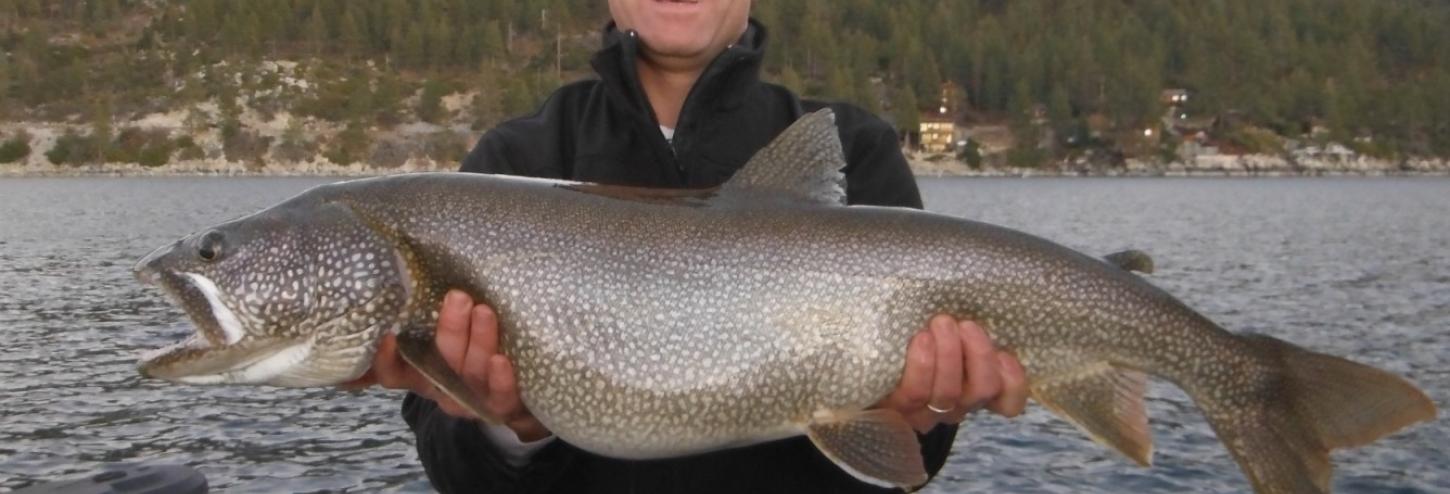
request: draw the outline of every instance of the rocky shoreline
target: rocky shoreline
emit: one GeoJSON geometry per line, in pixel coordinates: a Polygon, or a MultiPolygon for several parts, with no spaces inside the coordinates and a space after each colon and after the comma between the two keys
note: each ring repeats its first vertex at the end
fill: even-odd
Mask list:
{"type": "MultiPolygon", "coordinates": [[[[1450,160],[1428,160],[1395,166],[1344,167],[1340,166],[1244,166],[1243,163],[1274,162],[1274,157],[1250,155],[1231,162],[1237,166],[1191,166],[1180,163],[1131,163],[1126,167],[1098,167],[1081,164],[1031,168],[1023,167],[991,167],[975,168],[954,160],[949,162],[909,159],[914,175],[921,177],[973,177],[996,178],[1069,177],[1137,177],[1266,178],[1305,177],[1450,177],[1450,160]]],[[[456,170],[456,165],[415,159],[395,168],[372,167],[360,164],[338,165],[320,159],[309,163],[267,164],[262,166],[218,160],[195,160],[155,167],[145,167],[131,163],[77,166],[33,165],[0,165],[0,178],[125,177],[363,177],[407,173],[456,170]]]]}
{"type": "Polygon", "coordinates": [[[1017,177],[1208,177],[1373,177],[1450,176],[1450,160],[1435,158],[1423,158],[1395,161],[1356,156],[1350,158],[1303,156],[1239,155],[1201,155],[1190,161],[1161,162],[1131,159],[1123,166],[1105,166],[1081,162],[1054,163],[1038,167],[1015,167],[989,166],[974,168],[958,160],[924,158],[918,155],[908,155],[908,160],[916,176],[1017,177]]]}
{"type": "Polygon", "coordinates": [[[341,166],[322,160],[313,163],[256,165],[210,160],[201,160],[154,167],[145,167],[134,164],[118,164],[75,166],[36,165],[19,167],[0,166],[0,178],[121,177],[362,177],[404,173],[436,171],[452,171],[457,167],[447,167],[429,162],[409,162],[397,168],[370,167],[359,164],[341,166]]]}
{"type": "MultiPolygon", "coordinates": [[[[1014,167],[999,165],[971,166],[946,154],[907,153],[908,162],[916,176],[1009,177],[1274,177],[1341,176],[1361,177],[1450,176],[1450,159],[1438,158],[1382,159],[1356,154],[1341,146],[1332,144],[1322,147],[1305,147],[1278,155],[1252,154],[1200,154],[1169,162],[1133,158],[1116,165],[1069,160],[1032,167],[1014,167]]],[[[74,123],[0,122],[0,134],[13,135],[22,131],[31,136],[32,149],[26,158],[14,163],[0,163],[0,178],[29,177],[228,176],[317,176],[354,177],[416,172],[457,170],[457,161],[435,158],[419,151],[403,152],[384,167],[364,160],[345,165],[336,164],[319,153],[299,162],[279,159],[278,146],[274,144],[254,161],[227,160],[218,129],[186,131],[183,112],[177,111],[122,123],[117,126],[152,129],[176,136],[190,136],[205,156],[198,159],[177,159],[160,166],[149,167],[134,163],[114,163],[83,165],[57,165],[46,159],[46,153],[55,146],[58,137],[68,131],[84,131],[84,127],[74,123]]],[[[379,143],[416,143],[438,133],[447,133],[457,139],[464,152],[478,133],[464,126],[411,123],[386,131],[375,131],[373,138],[379,143]]],[[[273,141],[281,139],[293,117],[285,112],[264,120],[248,110],[241,119],[245,128],[273,141]]],[[[336,125],[308,120],[303,138],[317,143],[338,130],[336,125]]]]}

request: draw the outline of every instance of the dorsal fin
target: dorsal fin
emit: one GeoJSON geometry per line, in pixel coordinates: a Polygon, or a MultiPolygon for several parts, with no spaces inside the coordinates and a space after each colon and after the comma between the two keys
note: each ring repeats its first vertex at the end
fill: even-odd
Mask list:
{"type": "Polygon", "coordinates": [[[722,195],[736,196],[742,194],[763,192],[773,195],[785,195],[809,202],[832,205],[845,205],[844,175],[842,171],[846,163],[833,112],[828,108],[803,116],[781,133],[774,141],[758,152],[728,181],[719,189],[722,195]]]}
{"type": "Polygon", "coordinates": [[[1123,251],[1117,252],[1104,256],[1105,261],[1126,271],[1133,271],[1148,274],[1152,274],[1155,268],[1155,264],[1152,258],[1145,252],[1135,249],[1129,249],[1123,251]]]}

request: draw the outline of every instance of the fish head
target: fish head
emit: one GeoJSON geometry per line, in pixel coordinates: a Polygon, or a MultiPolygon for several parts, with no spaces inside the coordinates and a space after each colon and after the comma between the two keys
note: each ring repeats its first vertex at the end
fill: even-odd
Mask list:
{"type": "Polygon", "coordinates": [[[390,241],[345,205],[320,201],[295,201],[243,218],[202,230],[153,251],[134,266],[134,273],[141,282],[159,287],[186,313],[196,330],[179,342],[143,354],[138,367],[142,375],[188,384],[249,384],[316,385],[346,381],[366,370],[372,351],[355,351],[364,346],[372,350],[382,329],[393,327],[401,320],[409,291],[403,261],[390,241]],[[353,346],[338,348],[338,340],[346,340],[353,346]],[[330,348],[336,355],[322,355],[330,348]]]}

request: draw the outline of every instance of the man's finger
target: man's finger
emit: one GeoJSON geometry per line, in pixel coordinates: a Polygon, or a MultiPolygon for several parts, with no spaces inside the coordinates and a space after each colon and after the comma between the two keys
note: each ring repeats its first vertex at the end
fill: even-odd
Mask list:
{"type": "Polygon", "coordinates": [[[507,426],[516,432],[520,440],[528,442],[535,441],[547,437],[550,433],[539,421],[531,416],[528,416],[508,422],[507,426]]]}
{"type": "Polygon", "coordinates": [[[988,404],[988,409],[1000,415],[1007,417],[1016,417],[1024,411],[1029,392],[1024,368],[1016,357],[1006,352],[998,352],[997,356],[1000,363],[1002,386],[1002,393],[988,404]]]}
{"type": "MultiPolygon", "coordinates": [[[[479,342],[478,348],[483,349],[485,354],[491,357],[494,354],[499,353],[499,330],[496,312],[489,306],[484,304],[474,305],[472,315],[475,332],[481,327],[483,339],[479,342]]],[[[475,336],[481,334],[476,332],[475,336]]]]}
{"type": "Polygon", "coordinates": [[[412,371],[411,366],[401,359],[397,351],[396,335],[387,332],[380,340],[374,360],[373,368],[370,372],[374,375],[378,384],[388,389],[409,389],[410,379],[407,373],[412,371]]]}
{"type": "Polygon", "coordinates": [[[364,374],[353,380],[338,385],[339,388],[350,391],[359,391],[367,388],[377,383],[377,380],[372,369],[368,369],[364,374]]]}
{"type": "Polygon", "coordinates": [[[935,427],[940,421],[940,415],[925,408],[921,408],[916,412],[905,415],[905,418],[912,428],[919,433],[925,434],[935,427]]]}
{"type": "Polygon", "coordinates": [[[461,367],[460,373],[466,385],[478,392],[486,392],[488,388],[488,378],[489,362],[497,347],[497,324],[492,311],[488,306],[480,304],[473,306],[470,310],[470,318],[468,348],[461,367]]]}
{"type": "Polygon", "coordinates": [[[935,345],[935,369],[931,396],[929,404],[932,411],[941,414],[949,413],[958,408],[963,392],[963,350],[962,339],[955,334],[958,327],[953,318],[946,316],[937,316],[932,318],[929,326],[935,345]]]}
{"type": "Polygon", "coordinates": [[[476,418],[472,412],[459,405],[452,399],[441,393],[435,393],[437,396],[431,399],[437,403],[440,409],[450,416],[466,418],[476,418]]]}
{"type": "Polygon", "coordinates": [[[963,321],[959,323],[961,343],[966,354],[966,369],[967,385],[966,390],[962,395],[962,405],[970,409],[980,408],[1000,394],[1002,385],[998,370],[1000,363],[996,356],[995,346],[982,328],[971,321],[963,321]]]}
{"type": "Polygon", "coordinates": [[[516,377],[510,363],[507,358],[501,355],[495,355],[490,358],[489,365],[489,389],[486,406],[488,412],[495,415],[495,419],[506,422],[522,412],[523,408],[518,391],[516,377]]]}
{"type": "Polygon", "coordinates": [[[473,306],[472,300],[466,293],[456,290],[450,290],[445,296],[439,312],[435,342],[439,352],[449,367],[456,370],[461,368],[464,360],[465,353],[468,349],[470,333],[469,328],[471,310],[473,306]]]}
{"type": "Polygon", "coordinates": [[[903,413],[912,414],[924,408],[931,398],[932,384],[935,371],[936,346],[931,331],[922,331],[913,337],[908,347],[906,365],[899,386],[889,399],[890,405],[903,413]]]}
{"type": "Polygon", "coordinates": [[[971,411],[959,405],[955,410],[941,416],[938,421],[944,423],[959,424],[964,421],[966,417],[971,411]]]}

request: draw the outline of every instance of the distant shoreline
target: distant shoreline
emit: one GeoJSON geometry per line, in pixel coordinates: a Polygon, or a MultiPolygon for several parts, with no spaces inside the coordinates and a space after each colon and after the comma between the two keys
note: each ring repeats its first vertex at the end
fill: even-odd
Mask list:
{"type": "Polygon", "coordinates": [[[1195,156],[1189,161],[1160,162],[1140,159],[1128,159],[1124,165],[1107,166],[1082,162],[1059,162],[1036,167],[989,166],[977,169],[960,161],[938,155],[926,158],[919,154],[910,154],[907,159],[916,176],[1029,177],[1221,177],[1248,178],[1311,177],[1427,177],[1450,176],[1450,160],[1438,158],[1417,158],[1390,160],[1358,156],[1348,158],[1307,155],[1220,154],[1195,156]]]}
{"type": "Polygon", "coordinates": [[[269,164],[261,166],[248,165],[216,160],[199,160],[177,164],[172,164],[156,167],[145,167],[134,164],[116,164],[73,166],[41,165],[21,166],[10,166],[0,165],[0,178],[134,177],[364,177],[404,173],[438,171],[452,171],[457,168],[445,168],[428,161],[410,161],[402,166],[394,168],[379,168],[356,165],[341,166],[325,162],[290,164],[269,164]]]}
{"type": "MultiPolygon", "coordinates": [[[[959,160],[939,156],[925,157],[921,154],[907,153],[906,158],[915,177],[983,177],[1006,178],[1051,177],[1192,177],[1215,178],[1350,177],[1450,177],[1450,161],[1434,158],[1395,161],[1371,159],[1333,160],[1302,158],[1292,162],[1282,157],[1265,155],[1217,155],[1208,159],[1199,158],[1190,164],[1181,162],[1163,163],[1131,159],[1124,165],[1112,167],[1085,163],[1054,163],[1036,167],[989,166],[974,168],[959,160]]],[[[457,163],[412,158],[396,167],[378,167],[361,164],[338,165],[319,157],[306,162],[269,162],[262,164],[235,162],[216,158],[179,161],[156,167],[146,167],[132,163],[112,163],[72,166],[47,163],[0,164],[0,178],[39,177],[330,177],[349,178],[421,172],[456,171],[457,163]]]]}
{"type": "MultiPolygon", "coordinates": [[[[985,154],[982,168],[973,167],[949,153],[903,152],[914,175],[920,177],[1264,177],[1371,177],[1450,176],[1450,158],[1416,156],[1387,159],[1358,154],[1340,146],[1309,146],[1274,154],[1247,154],[1201,153],[1182,156],[1169,163],[1150,157],[1121,158],[1112,165],[1090,162],[1080,157],[1046,162],[1036,167],[1008,167],[1001,152],[985,154]]],[[[12,177],[140,177],[165,176],[194,177],[225,176],[250,177],[361,177],[425,171],[455,171],[458,157],[436,158],[426,154],[404,153],[405,159],[382,161],[396,166],[380,166],[360,162],[339,166],[321,154],[307,154],[303,161],[285,160],[271,150],[246,160],[228,159],[218,130],[186,133],[180,112],[148,115],[145,119],[132,121],[122,126],[140,127],[189,136],[206,157],[186,158],[174,157],[163,165],[148,168],[137,163],[111,162],[77,166],[51,163],[49,155],[62,135],[79,132],[77,125],[39,122],[0,122],[0,135],[23,131],[32,136],[29,154],[16,163],[0,163],[0,179],[12,177]]],[[[425,141],[447,127],[408,124],[394,130],[390,142],[425,141]]],[[[279,140],[294,119],[290,114],[280,114],[268,122],[250,125],[262,137],[279,140]]],[[[308,130],[308,139],[319,139],[328,132],[326,125],[308,130]]]]}
{"type": "Polygon", "coordinates": [[[63,170],[27,170],[0,170],[0,179],[13,178],[145,178],[149,177],[162,178],[174,177],[259,178],[274,177],[281,178],[296,177],[300,178],[317,177],[359,178],[394,174],[423,172],[428,170],[414,170],[410,171],[392,170],[332,171],[301,171],[295,172],[249,171],[195,170],[156,171],[138,172],[134,170],[105,170],[85,169],[63,170]]]}
{"type": "MultiPolygon", "coordinates": [[[[913,176],[920,178],[1312,178],[1316,177],[1365,178],[1450,177],[1450,170],[1322,170],[1296,171],[1274,170],[1252,171],[1228,170],[1184,170],[1180,169],[1144,170],[1113,169],[1097,171],[1067,170],[1043,168],[994,168],[945,171],[913,168],[913,176]]],[[[408,173],[451,171],[455,169],[404,168],[384,169],[357,167],[337,167],[298,169],[293,170],[270,167],[258,170],[242,167],[214,169],[196,168],[175,169],[164,167],[157,168],[89,166],[83,167],[7,167],[0,164],[0,179],[17,178],[125,178],[148,177],[214,177],[218,178],[313,177],[359,178],[408,173]]]]}
{"type": "Polygon", "coordinates": [[[1156,171],[1140,171],[1114,170],[1106,172],[1082,172],[1071,170],[1049,170],[1024,168],[1025,169],[1000,169],[980,170],[967,173],[944,174],[932,173],[914,173],[914,176],[924,178],[951,178],[955,177],[978,178],[1322,178],[1391,178],[1414,177],[1450,177],[1450,170],[1420,171],[1327,171],[1305,172],[1281,171],[1257,171],[1253,172],[1235,171],[1166,170],[1156,171]]]}

